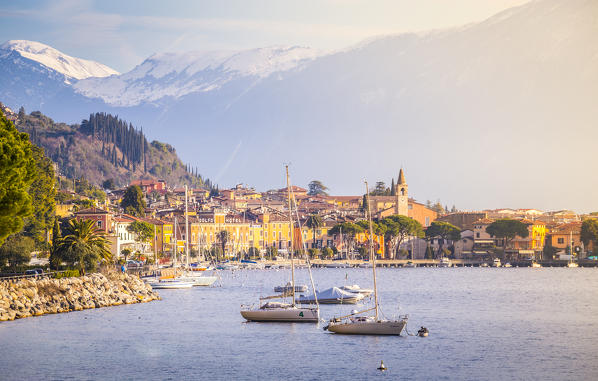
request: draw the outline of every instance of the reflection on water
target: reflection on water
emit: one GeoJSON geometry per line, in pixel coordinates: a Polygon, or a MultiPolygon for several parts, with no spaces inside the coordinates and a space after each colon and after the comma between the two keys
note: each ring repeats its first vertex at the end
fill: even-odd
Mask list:
{"type": "MultiPolygon", "coordinates": [[[[222,287],[181,290],[161,290],[162,301],[26,319],[0,323],[0,379],[311,379],[366,379],[370,378],[503,380],[508,379],[598,379],[598,365],[594,360],[598,347],[598,304],[595,300],[598,287],[598,269],[530,268],[495,269],[473,268],[444,269],[420,268],[416,269],[382,269],[378,272],[382,312],[388,317],[409,313],[408,331],[414,334],[421,325],[430,328],[430,337],[379,337],[334,335],[321,329],[326,324],[245,323],[239,313],[241,303],[254,303],[259,296],[272,294],[273,287],[287,283],[290,271],[278,270],[222,272],[222,287]],[[382,375],[377,369],[381,359],[388,368],[382,375]]],[[[315,269],[314,277],[319,289],[356,283],[363,287],[371,287],[371,269],[315,269]]],[[[321,317],[326,319],[368,306],[367,301],[363,305],[322,305],[321,317]]],[[[300,283],[309,284],[305,270],[298,270],[300,283]]]]}

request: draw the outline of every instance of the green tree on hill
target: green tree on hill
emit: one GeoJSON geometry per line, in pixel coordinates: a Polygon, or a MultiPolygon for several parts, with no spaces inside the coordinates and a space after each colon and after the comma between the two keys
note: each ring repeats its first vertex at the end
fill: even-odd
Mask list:
{"type": "Polygon", "coordinates": [[[308,195],[315,196],[317,195],[326,196],[329,194],[326,192],[328,189],[321,181],[318,180],[312,180],[308,185],[308,195]]]}
{"type": "Polygon", "coordinates": [[[121,203],[121,208],[123,208],[126,213],[135,216],[145,216],[145,211],[146,205],[143,193],[140,187],[136,185],[132,185],[127,188],[123,196],[121,203]]]}
{"type": "Polygon", "coordinates": [[[9,122],[0,111],[0,246],[9,235],[20,232],[24,224],[23,219],[29,216],[33,211],[31,198],[28,193],[30,185],[34,181],[36,172],[35,163],[32,152],[32,147],[27,134],[19,132],[11,122],[9,122]]]}
{"type": "Polygon", "coordinates": [[[53,164],[44,154],[44,150],[36,146],[32,146],[32,151],[36,166],[36,173],[35,178],[30,187],[29,194],[32,200],[33,212],[31,216],[25,220],[25,225],[24,230],[26,235],[32,237],[38,246],[46,241],[46,234],[54,222],[56,191],[53,164]]]}

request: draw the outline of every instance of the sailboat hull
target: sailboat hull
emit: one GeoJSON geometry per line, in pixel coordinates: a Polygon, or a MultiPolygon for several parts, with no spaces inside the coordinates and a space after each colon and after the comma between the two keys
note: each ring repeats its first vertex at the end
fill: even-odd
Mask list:
{"type": "Polygon", "coordinates": [[[319,321],[319,313],[317,309],[305,308],[277,308],[275,309],[266,309],[246,310],[242,310],[241,314],[247,321],[264,322],[303,322],[310,323],[319,321]]]}
{"type": "Polygon", "coordinates": [[[332,323],[327,327],[328,331],[340,334],[369,335],[400,335],[406,324],[406,320],[400,320],[396,321],[366,321],[362,322],[356,321],[348,321],[336,323],[332,323]]]}

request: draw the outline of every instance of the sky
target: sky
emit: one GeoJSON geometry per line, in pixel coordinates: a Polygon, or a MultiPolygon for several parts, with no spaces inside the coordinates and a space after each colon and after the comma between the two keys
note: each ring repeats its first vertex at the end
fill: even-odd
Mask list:
{"type": "Polygon", "coordinates": [[[50,1],[40,0],[0,0],[0,42],[15,39],[33,40],[44,43],[72,56],[98,61],[120,72],[127,72],[154,53],[181,51],[227,49],[236,50],[276,45],[293,45],[306,46],[327,51],[342,49],[374,36],[452,27],[483,20],[504,9],[523,4],[528,0],[309,0],[295,1],[273,0],[169,0],[119,1],[65,0],[50,1]]]}

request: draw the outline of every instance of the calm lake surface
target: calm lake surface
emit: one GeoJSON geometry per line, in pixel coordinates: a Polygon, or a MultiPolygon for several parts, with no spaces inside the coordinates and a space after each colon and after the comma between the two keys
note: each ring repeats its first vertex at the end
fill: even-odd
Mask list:
{"type": "MultiPolygon", "coordinates": [[[[430,330],[430,337],[420,338],[403,333],[403,337],[340,336],[323,331],[324,322],[317,324],[245,323],[239,312],[241,303],[254,303],[258,296],[272,294],[272,288],[290,280],[290,270],[246,270],[221,272],[221,286],[186,290],[160,290],[163,301],[53,315],[0,323],[0,379],[13,380],[49,379],[129,379],[158,380],[201,379],[346,380],[351,379],[478,380],[533,379],[556,380],[598,380],[598,268],[510,268],[418,268],[413,269],[379,269],[378,274],[382,310],[387,317],[409,313],[408,332],[415,333],[422,324],[430,330]],[[376,371],[381,359],[387,367],[387,372],[376,371]]],[[[365,288],[372,288],[371,269],[313,269],[318,289],[356,283],[365,288]]],[[[360,306],[323,305],[320,316],[325,319],[347,313],[360,306]]],[[[297,270],[298,283],[309,284],[306,270],[297,270]]]]}

